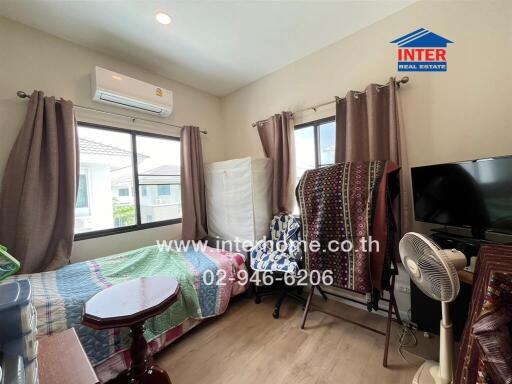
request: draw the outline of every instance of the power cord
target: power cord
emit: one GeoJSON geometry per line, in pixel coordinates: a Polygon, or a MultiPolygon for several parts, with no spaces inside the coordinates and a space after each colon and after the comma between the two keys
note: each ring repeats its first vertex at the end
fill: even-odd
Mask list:
{"type": "Polygon", "coordinates": [[[404,322],[399,332],[398,342],[399,341],[398,351],[403,360],[409,362],[405,356],[403,352],[403,348],[411,348],[417,346],[417,338],[415,332],[417,329],[417,325],[411,322],[404,322]]]}

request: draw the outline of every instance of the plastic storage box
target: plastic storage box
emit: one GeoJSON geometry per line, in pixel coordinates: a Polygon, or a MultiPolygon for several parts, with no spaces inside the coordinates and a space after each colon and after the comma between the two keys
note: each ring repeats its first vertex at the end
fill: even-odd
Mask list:
{"type": "Polygon", "coordinates": [[[2,319],[2,327],[0,327],[0,345],[18,338],[27,333],[32,331],[32,328],[36,322],[34,318],[35,312],[30,302],[31,296],[31,288],[29,280],[14,281],[0,285],[0,315],[2,319]]]}
{"type": "Polygon", "coordinates": [[[37,318],[36,311],[31,302],[31,288],[29,280],[21,280],[0,284],[0,317],[1,321],[0,334],[0,366],[2,371],[0,380],[0,384],[38,384],[38,368],[37,355],[38,351],[37,330],[37,318]]]}

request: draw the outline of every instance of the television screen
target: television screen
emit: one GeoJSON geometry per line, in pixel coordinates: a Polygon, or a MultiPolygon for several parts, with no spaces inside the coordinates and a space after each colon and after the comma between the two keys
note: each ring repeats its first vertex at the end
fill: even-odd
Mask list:
{"type": "Polygon", "coordinates": [[[415,167],[411,169],[415,212],[416,220],[452,226],[468,226],[478,231],[491,230],[506,233],[512,233],[512,157],[502,157],[498,158],[485,159],[455,163],[415,167]]]}

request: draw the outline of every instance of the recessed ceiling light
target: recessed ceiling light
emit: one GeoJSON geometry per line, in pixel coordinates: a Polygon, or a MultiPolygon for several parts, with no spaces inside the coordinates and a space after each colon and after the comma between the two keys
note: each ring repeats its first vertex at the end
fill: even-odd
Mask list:
{"type": "Polygon", "coordinates": [[[163,12],[160,12],[156,13],[155,17],[158,22],[164,25],[167,25],[171,23],[171,19],[169,15],[163,12]]]}

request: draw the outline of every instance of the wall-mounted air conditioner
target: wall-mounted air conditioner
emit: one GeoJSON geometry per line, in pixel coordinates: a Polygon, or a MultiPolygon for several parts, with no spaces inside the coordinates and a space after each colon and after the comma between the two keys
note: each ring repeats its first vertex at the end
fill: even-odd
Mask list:
{"type": "Polygon", "coordinates": [[[173,96],[172,91],[105,69],[100,67],[96,67],[92,77],[92,88],[93,100],[98,102],[160,116],[166,117],[171,115],[173,108],[173,96]]]}

